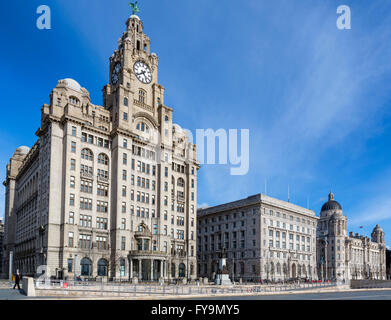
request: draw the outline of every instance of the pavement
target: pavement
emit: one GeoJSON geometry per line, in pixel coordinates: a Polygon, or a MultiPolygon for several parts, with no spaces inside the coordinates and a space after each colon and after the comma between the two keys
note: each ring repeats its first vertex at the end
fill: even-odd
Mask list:
{"type": "Polygon", "coordinates": [[[232,294],[224,296],[215,295],[211,296],[199,295],[190,297],[188,296],[159,296],[154,297],[150,296],[140,297],[87,297],[70,297],[60,296],[30,297],[26,297],[22,292],[17,289],[13,290],[11,285],[0,285],[0,300],[130,300],[156,300],[154,299],[161,300],[391,300],[391,289],[361,289],[333,290],[326,292],[321,292],[313,290],[305,292],[275,293],[271,294],[265,293],[238,295],[232,294]]]}
{"type": "Polygon", "coordinates": [[[0,288],[0,300],[25,300],[27,297],[20,291],[16,289],[15,290],[7,288],[0,288]]]}
{"type": "MultiPolygon", "coordinates": [[[[241,296],[217,297],[215,299],[222,300],[391,300],[391,289],[367,289],[363,290],[361,289],[359,290],[352,290],[333,292],[328,292],[316,293],[312,292],[306,293],[283,294],[263,295],[241,296]]],[[[205,298],[195,298],[198,300],[209,300],[211,299],[205,298]]]]}

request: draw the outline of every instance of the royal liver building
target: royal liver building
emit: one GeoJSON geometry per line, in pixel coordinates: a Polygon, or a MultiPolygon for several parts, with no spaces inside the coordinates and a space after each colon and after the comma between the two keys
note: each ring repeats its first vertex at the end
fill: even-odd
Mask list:
{"type": "Polygon", "coordinates": [[[118,42],[118,48],[110,58],[110,83],[103,88],[103,106],[93,104],[87,90],[71,79],[60,80],[50,95],[50,103],[42,106],[41,126],[35,134],[39,137],[33,148],[21,147],[16,150],[7,166],[6,189],[4,270],[8,271],[10,256],[13,270],[19,269],[23,274],[35,274],[39,265],[47,265],[52,276],[73,278],[76,274],[90,278],[104,276],[126,279],[152,280],[185,278],[193,280],[196,276],[196,230],[197,176],[196,146],[190,143],[187,134],[177,125],[173,123],[173,110],[164,104],[164,87],[158,83],[158,56],[150,51],[150,40],[143,30],[143,24],[137,15],[131,15],[126,24],[126,30],[118,42]]]}
{"type": "Polygon", "coordinates": [[[318,275],[320,279],[339,279],[343,280],[360,279],[386,279],[386,248],[384,234],[383,230],[378,225],[374,228],[370,238],[360,235],[351,233],[347,234],[347,217],[343,215],[342,206],[338,202],[334,200],[334,194],[330,192],[329,197],[329,201],[324,204],[321,210],[318,224],[317,239],[317,247],[318,275]]]}

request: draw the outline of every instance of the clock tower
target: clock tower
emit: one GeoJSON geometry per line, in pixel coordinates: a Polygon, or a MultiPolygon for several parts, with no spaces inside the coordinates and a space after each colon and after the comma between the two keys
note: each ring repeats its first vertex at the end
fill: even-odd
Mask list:
{"type": "MultiPolygon", "coordinates": [[[[136,123],[135,119],[141,116],[148,119],[152,126],[162,134],[163,129],[159,124],[163,123],[167,124],[167,116],[171,124],[172,110],[167,107],[163,107],[164,99],[164,88],[158,82],[158,58],[156,54],[150,52],[150,47],[151,43],[149,38],[144,32],[144,27],[142,22],[138,16],[134,14],[126,21],[126,30],[118,41],[118,48],[110,58],[110,69],[109,79],[110,83],[103,88],[103,107],[110,111],[113,123],[113,130],[117,129],[129,131],[134,131],[136,123]]],[[[167,126],[166,130],[171,131],[167,126]]]]}

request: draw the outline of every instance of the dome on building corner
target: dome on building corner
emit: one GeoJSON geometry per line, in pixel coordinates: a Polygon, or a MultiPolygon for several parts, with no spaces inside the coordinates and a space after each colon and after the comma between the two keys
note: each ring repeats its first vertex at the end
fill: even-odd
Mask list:
{"type": "Polygon", "coordinates": [[[330,191],[329,197],[329,201],[325,203],[322,207],[321,211],[327,211],[338,210],[342,210],[342,207],[339,202],[335,201],[334,198],[334,194],[331,192],[330,191]]]}
{"type": "Polygon", "coordinates": [[[134,18],[140,20],[140,19],[137,15],[133,14],[130,16],[130,19],[134,18]]]}
{"type": "Polygon", "coordinates": [[[58,87],[64,86],[71,89],[76,91],[81,92],[82,87],[81,86],[76,80],[70,78],[66,78],[66,79],[59,80],[57,86],[58,87]]]}
{"type": "Polygon", "coordinates": [[[16,155],[17,156],[23,156],[27,155],[30,151],[30,148],[26,146],[22,146],[18,147],[15,151],[14,156],[16,155]]]}

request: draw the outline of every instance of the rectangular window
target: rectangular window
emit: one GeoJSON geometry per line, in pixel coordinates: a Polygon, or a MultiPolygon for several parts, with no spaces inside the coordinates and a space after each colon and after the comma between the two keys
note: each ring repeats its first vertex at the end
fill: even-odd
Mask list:
{"type": "Polygon", "coordinates": [[[126,237],[122,237],[121,240],[121,250],[126,250],[126,237]]]}
{"type": "Polygon", "coordinates": [[[71,272],[69,273],[73,272],[73,259],[68,259],[67,262],[68,268],[68,272],[71,272]]]}
{"type": "Polygon", "coordinates": [[[122,202],[122,213],[126,213],[126,202],[122,202]]]}
{"type": "Polygon", "coordinates": [[[72,224],[73,226],[74,222],[74,212],[70,212],[69,215],[69,224],[72,224]]]}
{"type": "Polygon", "coordinates": [[[76,127],[72,127],[72,136],[76,137],[76,127]]]}
{"type": "Polygon", "coordinates": [[[74,206],[75,196],[74,194],[70,194],[70,206],[74,206]]]}
{"type": "Polygon", "coordinates": [[[69,232],[69,241],[68,243],[69,247],[73,247],[74,243],[74,234],[73,232],[69,232]]]}
{"type": "Polygon", "coordinates": [[[71,144],[71,151],[72,153],[76,153],[76,142],[72,141],[71,144]]]}
{"type": "Polygon", "coordinates": [[[127,139],[123,139],[123,148],[127,148],[127,139]]]}
{"type": "Polygon", "coordinates": [[[75,178],[76,177],[72,176],[70,178],[70,186],[71,188],[75,188],[75,178]]]}

